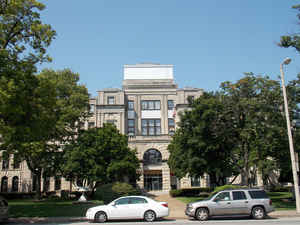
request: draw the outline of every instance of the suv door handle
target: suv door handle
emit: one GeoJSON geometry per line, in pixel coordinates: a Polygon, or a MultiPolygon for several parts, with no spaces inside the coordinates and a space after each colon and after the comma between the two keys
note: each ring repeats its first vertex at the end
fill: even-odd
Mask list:
{"type": "Polygon", "coordinates": [[[231,202],[227,202],[227,204],[231,204],[231,202]]]}
{"type": "Polygon", "coordinates": [[[248,203],[248,201],[245,201],[245,203],[248,203]]]}

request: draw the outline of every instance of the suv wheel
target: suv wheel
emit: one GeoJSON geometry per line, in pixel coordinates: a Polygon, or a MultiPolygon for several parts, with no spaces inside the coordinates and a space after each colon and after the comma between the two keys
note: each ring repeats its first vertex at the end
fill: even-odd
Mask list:
{"type": "Polygon", "coordinates": [[[257,206],[253,208],[252,211],[252,217],[255,219],[263,219],[265,217],[265,213],[264,209],[260,206],[257,206]]]}
{"type": "Polygon", "coordinates": [[[203,221],[208,220],[209,214],[208,210],[205,208],[199,208],[196,212],[195,218],[198,220],[203,221]]]}

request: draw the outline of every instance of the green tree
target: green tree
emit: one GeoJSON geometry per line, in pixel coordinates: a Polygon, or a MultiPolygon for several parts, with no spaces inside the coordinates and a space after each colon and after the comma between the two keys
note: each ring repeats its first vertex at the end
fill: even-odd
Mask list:
{"type": "Polygon", "coordinates": [[[50,25],[44,24],[41,22],[39,12],[45,8],[43,4],[35,0],[0,0],[0,51],[7,51],[11,55],[29,60],[33,63],[47,61],[51,61],[50,57],[46,55],[46,49],[51,43],[56,34],[56,32],[52,29],[50,25]]]}
{"type": "Polygon", "coordinates": [[[138,177],[137,170],[139,167],[139,162],[135,150],[131,150],[128,146],[128,139],[126,135],[122,135],[114,125],[108,123],[103,126],[104,127],[85,130],[80,131],[77,138],[64,147],[65,155],[64,154],[65,163],[63,164],[64,176],[73,181],[81,181],[83,186],[88,186],[93,190],[97,185],[111,183],[117,181],[135,182],[138,177]]]}
{"type": "MultiPolygon", "coordinates": [[[[61,145],[73,139],[80,124],[80,121],[85,119],[88,115],[89,103],[89,96],[85,86],[78,84],[79,79],[79,75],[67,69],[61,71],[45,70],[37,76],[32,77],[37,84],[32,87],[28,93],[21,91],[18,95],[25,94],[20,99],[20,110],[16,114],[16,118],[11,117],[11,120],[5,118],[2,120],[3,126],[1,126],[2,142],[2,148],[11,153],[26,161],[30,171],[37,177],[37,197],[40,198],[42,175],[50,175],[57,172],[60,168],[59,162],[62,160],[61,145]],[[26,109],[25,113],[21,113],[24,106],[26,109]],[[12,122],[9,125],[7,121],[12,122]]],[[[16,108],[10,108],[17,97],[13,95],[15,90],[12,88],[9,95],[3,95],[6,103],[2,110],[8,116],[10,111],[15,112],[16,108]]],[[[25,91],[31,86],[24,84],[25,91]]],[[[17,79],[22,85],[22,80],[17,79]]]]}
{"type": "Polygon", "coordinates": [[[287,144],[286,139],[282,138],[282,134],[286,130],[284,116],[282,112],[282,105],[283,105],[279,81],[270,80],[269,77],[254,76],[252,73],[247,73],[246,76],[235,83],[226,82],[221,85],[223,94],[230,98],[229,105],[233,113],[233,117],[236,137],[235,142],[234,154],[236,162],[240,169],[243,185],[248,185],[252,183],[251,174],[255,175],[257,170],[262,174],[264,179],[267,179],[270,172],[277,167],[276,160],[273,160],[274,152],[287,150],[282,147],[287,144]]]}
{"type": "Polygon", "coordinates": [[[267,77],[255,76],[251,73],[249,73],[235,83],[227,82],[221,83],[221,92],[211,95],[205,94],[191,104],[191,110],[186,111],[181,118],[179,126],[169,147],[170,154],[169,165],[176,176],[181,177],[187,174],[191,176],[201,176],[204,172],[210,175],[211,181],[220,186],[226,182],[224,178],[238,173],[242,175],[242,184],[247,186],[253,184],[257,172],[261,173],[265,182],[267,182],[271,171],[278,168],[282,155],[287,155],[287,138],[283,135],[286,131],[284,116],[282,112],[282,97],[279,82],[272,80],[267,77]],[[183,159],[182,155],[186,155],[183,159]]]}
{"type": "Polygon", "coordinates": [[[226,183],[226,178],[236,174],[237,170],[232,154],[232,150],[234,146],[233,138],[234,132],[231,122],[232,115],[224,102],[226,101],[226,97],[217,93],[204,93],[201,97],[194,101],[190,105],[190,110],[185,111],[180,117],[179,127],[176,132],[168,148],[170,155],[168,162],[170,168],[177,177],[181,178],[187,174],[192,177],[200,177],[205,173],[209,174],[212,186],[218,185],[222,185],[226,183]]]}

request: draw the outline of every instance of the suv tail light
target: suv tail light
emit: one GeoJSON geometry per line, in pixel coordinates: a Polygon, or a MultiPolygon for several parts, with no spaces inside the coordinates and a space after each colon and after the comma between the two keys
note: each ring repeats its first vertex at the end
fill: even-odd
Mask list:
{"type": "Polygon", "coordinates": [[[272,200],[270,198],[269,203],[269,205],[272,205],[272,200]]]}
{"type": "Polygon", "coordinates": [[[164,203],[161,205],[168,208],[168,203],[164,203]]]}

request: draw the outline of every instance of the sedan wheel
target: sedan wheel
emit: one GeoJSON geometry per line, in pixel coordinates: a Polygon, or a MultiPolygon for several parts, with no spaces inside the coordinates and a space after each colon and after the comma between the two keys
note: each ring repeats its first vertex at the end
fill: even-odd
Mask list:
{"type": "Polygon", "coordinates": [[[102,223],[107,221],[107,217],[105,213],[101,211],[100,211],[96,213],[94,218],[94,222],[97,222],[102,223]]]}
{"type": "Polygon", "coordinates": [[[252,217],[255,219],[263,219],[265,216],[265,212],[263,208],[259,206],[255,207],[252,209],[252,217]]]}
{"type": "Polygon", "coordinates": [[[156,219],[156,215],[154,211],[150,210],[149,210],[145,212],[144,217],[145,221],[150,222],[154,221],[156,219]]]}
{"type": "Polygon", "coordinates": [[[205,208],[199,208],[196,212],[196,219],[201,220],[199,221],[204,221],[208,219],[209,215],[208,210],[205,208]]]}

